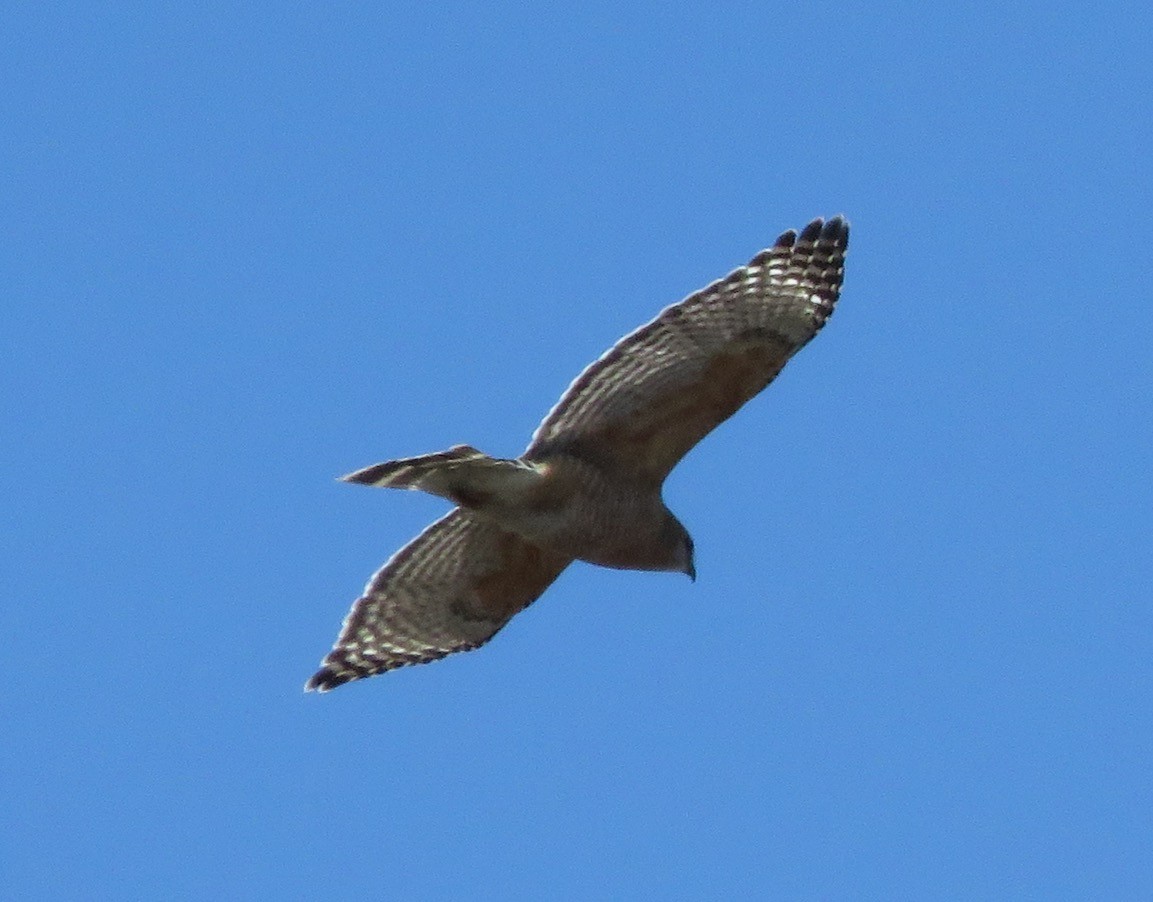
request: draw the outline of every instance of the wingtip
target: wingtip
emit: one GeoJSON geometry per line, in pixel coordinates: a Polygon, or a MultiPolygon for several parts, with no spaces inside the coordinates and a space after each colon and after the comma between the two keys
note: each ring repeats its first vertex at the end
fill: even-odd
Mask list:
{"type": "Polygon", "coordinates": [[[326,693],[348,681],[348,677],[342,677],[325,666],[312,676],[304,685],[304,692],[316,692],[320,694],[326,693]]]}
{"type": "Polygon", "coordinates": [[[797,231],[790,229],[782,233],[773,245],[778,248],[789,248],[793,247],[797,239],[797,231]]]}
{"type": "Polygon", "coordinates": [[[814,219],[805,226],[798,237],[798,243],[813,243],[821,236],[825,223],[823,218],[819,217],[814,219]]]}
{"type": "Polygon", "coordinates": [[[777,241],[777,247],[790,248],[797,244],[813,244],[819,241],[839,243],[846,243],[849,231],[849,223],[842,213],[826,220],[822,217],[818,217],[809,222],[801,231],[799,235],[793,230],[786,231],[777,241]]]}
{"type": "Polygon", "coordinates": [[[826,222],[821,230],[821,237],[826,240],[838,241],[836,240],[846,241],[849,233],[849,223],[843,214],[838,214],[826,222]]]}

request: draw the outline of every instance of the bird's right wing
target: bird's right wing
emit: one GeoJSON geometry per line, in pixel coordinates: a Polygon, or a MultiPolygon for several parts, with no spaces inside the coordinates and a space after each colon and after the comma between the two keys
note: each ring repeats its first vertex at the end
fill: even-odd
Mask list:
{"type": "Polygon", "coordinates": [[[524,457],[544,461],[552,454],[573,454],[658,486],[684,454],[770,382],[792,356],[818,332],[832,312],[839,295],[849,231],[846,221],[838,216],[826,222],[817,218],[798,235],[790,230],[743,267],[663,311],[656,319],[628,335],[586,369],[572,384],[537,429],[524,457]]]}
{"type": "Polygon", "coordinates": [[[573,559],[540,548],[459,507],[435,522],[397,553],[374,575],[348,614],[338,640],[317,673],[306,683],[306,690],[327,691],[339,685],[402,666],[423,663],[483,645],[517,613],[535,600],[559,575],[573,559]]]}

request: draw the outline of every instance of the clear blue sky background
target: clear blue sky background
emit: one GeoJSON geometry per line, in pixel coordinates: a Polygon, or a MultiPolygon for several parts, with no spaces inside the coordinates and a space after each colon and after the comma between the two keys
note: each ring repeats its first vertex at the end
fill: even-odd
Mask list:
{"type": "Polygon", "coordinates": [[[1151,14],[1145,4],[708,4],[253,5],[28,3],[6,15],[3,37],[0,370],[4,693],[0,693],[0,895],[13,899],[619,898],[1148,898],[1153,892],[1153,677],[1150,305],[1151,14]],[[772,387],[699,447],[669,481],[666,497],[697,538],[699,580],[575,567],[484,650],[312,696],[301,691],[368,575],[445,507],[435,499],[338,484],[334,476],[380,460],[466,443],[513,455],[573,376],[622,334],[748,258],[786,228],[841,211],[854,223],[845,290],[836,317],[772,387]]]}

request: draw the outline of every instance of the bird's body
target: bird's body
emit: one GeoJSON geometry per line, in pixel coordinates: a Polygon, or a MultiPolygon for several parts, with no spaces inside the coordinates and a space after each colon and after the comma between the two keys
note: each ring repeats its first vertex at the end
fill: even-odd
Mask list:
{"type": "Polygon", "coordinates": [[[649,570],[685,570],[685,562],[666,541],[672,515],[664,505],[659,486],[644,483],[630,473],[606,469],[595,462],[563,451],[547,452],[534,461],[528,457],[511,460],[494,459],[469,446],[457,446],[445,452],[375,465],[344,477],[345,481],[383,487],[416,489],[435,494],[469,510],[477,519],[488,521],[540,547],[567,554],[571,558],[613,568],[649,570]]]}
{"type": "Polygon", "coordinates": [[[306,688],[324,691],[348,681],[482,645],[516,613],[537,598],[574,559],[622,569],[677,571],[695,576],[692,538],[664,503],[660,490],[670,470],[698,441],[772,381],[791,356],[817,333],[832,311],[839,294],[849,226],[839,216],[827,223],[816,219],[799,235],[789,231],[745,266],[662,312],[657,318],[624,338],[581,374],[539,426],[523,456],[516,459],[494,459],[468,446],[374,465],[345,477],[346,481],[378,486],[424,490],[458,505],[401,550],[373,578],[349,614],[336,645],[306,688]]]}

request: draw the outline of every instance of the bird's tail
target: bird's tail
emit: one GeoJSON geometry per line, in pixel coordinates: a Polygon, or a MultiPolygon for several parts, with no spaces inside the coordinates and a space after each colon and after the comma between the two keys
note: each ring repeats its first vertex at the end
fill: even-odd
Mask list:
{"type": "Polygon", "coordinates": [[[508,498],[535,485],[544,476],[537,467],[525,461],[493,458],[468,445],[457,445],[447,451],[383,462],[341,477],[343,481],[375,486],[419,490],[446,498],[457,504],[475,508],[482,507],[497,496],[508,498]]]}

